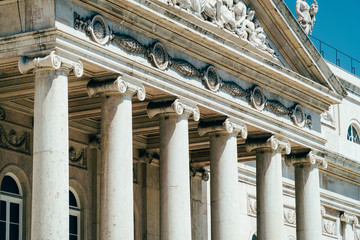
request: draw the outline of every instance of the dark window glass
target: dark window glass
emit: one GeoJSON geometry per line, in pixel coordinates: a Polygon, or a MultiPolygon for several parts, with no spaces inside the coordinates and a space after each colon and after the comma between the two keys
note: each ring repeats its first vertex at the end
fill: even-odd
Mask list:
{"type": "Polygon", "coordinates": [[[70,190],[69,193],[69,205],[73,207],[77,207],[78,206],[77,203],[76,199],[74,195],[70,190]]]}
{"type": "Polygon", "coordinates": [[[9,176],[4,176],[4,177],[1,184],[1,191],[17,194],[19,195],[20,194],[19,189],[17,184],[13,178],[9,176]]]}
{"type": "Polygon", "coordinates": [[[1,220],[5,221],[6,219],[6,203],[5,201],[1,201],[0,204],[0,222],[1,220]]]}
{"type": "Polygon", "coordinates": [[[257,240],[257,237],[254,233],[252,236],[252,240],[257,240]]]}
{"type": "Polygon", "coordinates": [[[19,204],[15,203],[10,203],[10,222],[13,223],[19,223],[19,204]]]}
{"type": "Polygon", "coordinates": [[[347,136],[347,140],[354,142],[358,144],[360,144],[360,139],[359,134],[356,128],[354,127],[356,126],[351,125],[348,127],[347,136]]]}
{"type": "Polygon", "coordinates": [[[77,240],[78,239],[77,236],[73,235],[70,235],[69,240],[77,240]]]}
{"type": "Polygon", "coordinates": [[[5,231],[6,223],[5,222],[1,222],[0,220],[0,240],[5,240],[5,236],[6,232],[5,231]]]}
{"type": "Polygon", "coordinates": [[[16,224],[10,224],[10,240],[19,240],[19,226],[16,224]]]}
{"type": "Polygon", "coordinates": [[[78,226],[77,222],[78,224],[77,220],[78,222],[77,216],[70,215],[70,222],[69,220],[70,227],[69,225],[70,230],[70,234],[77,234],[77,224],[78,226]]]}

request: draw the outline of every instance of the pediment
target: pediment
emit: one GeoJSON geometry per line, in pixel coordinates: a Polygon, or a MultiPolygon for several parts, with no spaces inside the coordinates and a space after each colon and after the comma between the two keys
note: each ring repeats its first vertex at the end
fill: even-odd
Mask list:
{"type": "Polygon", "coordinates": [[[277,0],[204,0],[160,0],[155,2],[169,9],[173,8],[174,13],[181,15],[191,14],[195,17],[189,20],[195,25],[201,22],[206,22],[207,26],[198,24],[216,34],[220,34],[237,45],[282,67],[286,68],[327,88],[340,97],[346,96],[346,91],[337,78],[332,72],[305,32],[301,28],[297,21],[283,1],[277,0]]]}

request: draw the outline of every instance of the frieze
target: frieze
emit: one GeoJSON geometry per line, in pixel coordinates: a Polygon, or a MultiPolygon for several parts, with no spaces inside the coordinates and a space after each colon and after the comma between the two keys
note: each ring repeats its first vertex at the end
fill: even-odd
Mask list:
{"type": "Polygon", "coordinates": [[[194,78],[200,79],[204,86],[209,90],[215,93],[222,89],[231,95],[236,98],[245,98],[252,107],[260,111],[268,110],[279,116],[288,116],[291,121],[297,126],[301,128],[305,126],[312,128],[312,116],[304,113],[304,109],[301,105],[296,103],[291,107],[287,107],[277,100],[267,99],[260,87],[255,85],[248,89],[244,89],[235,82],[222,79],[214,66],[210,65],[200,69],[185,60],[171,57],[167,52],[165,46],[160,42],[156,42],[152,44],[145,45],[130,36],[112,32],[102,16],[96,15],[90,18],[82,18],[75,11],[74,16],[74,28],[84,30],[89,37],[94,41],[102,45],[113,42],[128,52],[144,55],[148,60],[152,66],[161,70],[165,70],[171,67],[184,76],[194,78]]]}
{"type": "Polygon", "coordinates": [[[82,144],[71,141],[70,140],[69,155],[69,164],[73,166],[85,169],[87,169],[87,147],[82,144]]]}
{"type": "MultiPolygon", "coordinates": [[[[31,149],[30,148],[30,134],[31,136],[30,130],[26,130],[18,128],[4,122],[3,122],[1,123],[0,124],[0,147],[2,148],[11,150],[31,155],[30,154],[31,149]]],[[[0,120],[4,120],[5,118],[5,113],[4,109],[0,108],[0,120]]]]}

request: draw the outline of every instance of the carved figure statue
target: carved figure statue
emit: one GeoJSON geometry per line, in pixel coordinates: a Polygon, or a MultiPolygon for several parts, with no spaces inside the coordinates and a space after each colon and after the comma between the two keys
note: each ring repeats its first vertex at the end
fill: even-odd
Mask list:
{"type": "Polygon", "coordinates": [[[236,1],[238,2],[234,1],[235,4],[233,8],[233,11],[235,15],[236,27],[235,32],[239,37],[243,39],[247,39],[248,35],[245,29],[244,22],[246,18],[247,7],[246,6],[243,2],[242,0],[238,0],[236,1]]]}
{"type": "Polygon", "coordinates": [[[231,31],[235,31],[236,27],[235,16],[233,11],[233,0],[217,0],[216,7],[216,18],[217,22],[221,28],[225,27],[229,30],[231,31]]]}
{"type": "Polygon", "coordinates": [[[216,16],[217,0],[205,0],[204,5],[204,9],[202,13],[203,18],[208,21],[215,23],[216,21],[216,16]]]}
{"type": "Polygon", "coordinates": [[[316,18],[315,20],[315,15],[318,11],[318,4],[316,0],[314,0],[314,1],[310,8],[309,6],[306,1],[307,0],[297,0],[296,5],[295,3],[295,8],[297,15],[297,20],[302,28],[304,30],[306,34],[310,33],[310,35],[311,35],[314,25],[316,18]]]}
{"type": "Polygon", "coordinates": [[[184,9],[190,12],[193,12],[195,15],[200,16],[201,12],[203,12],[204,4],[201,0],[167,0],[167,3],[176,6],[178,6],[182,9],[184,9]]]}

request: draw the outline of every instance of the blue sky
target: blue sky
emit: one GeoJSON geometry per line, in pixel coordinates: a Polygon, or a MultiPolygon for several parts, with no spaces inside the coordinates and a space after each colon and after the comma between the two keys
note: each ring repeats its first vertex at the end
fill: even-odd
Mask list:
{"type": "MultiPolygon", "coordinates": [[[[318,0],[319,10],[316,16],[316,21],[312,35],[342,52],[351,56],[351,57],[360,61],[360,0],[318,0]]],[[[335,61],[336,57],[335,51],[323,45],[324,54],[326,59],[330,60],[331,59],[335,61]]],[[[340,66],[345,68],[350,67],[350,61],[343,56],[338,52],[338,57],[340,61],[340,66]]],[[[284,1],[296,18],[295,7],[296,0],[284,0],[284,1]]],[[[356,69],[356,75],[360,75],[360,63],[353,62],[353,65],[356,69]]],[[[315,45],[319,50],[319,43],[312,39],[315,45]]],[[[313,0],[306,0],[310,6],[313,0]]]]}

